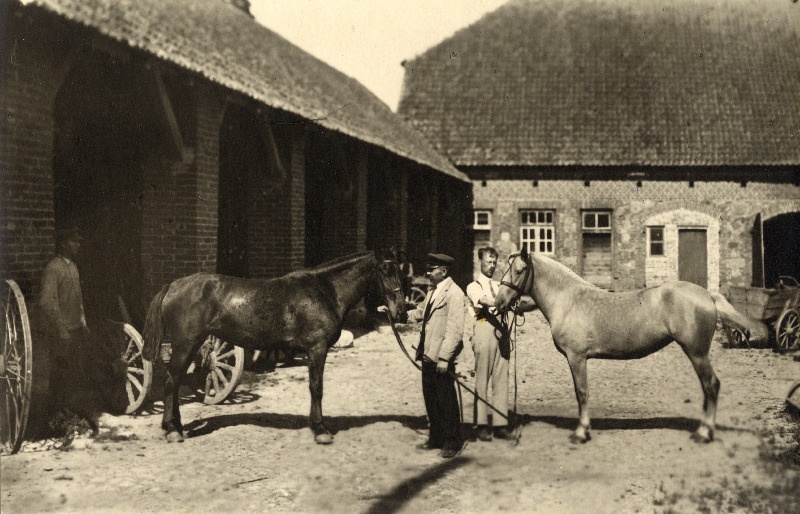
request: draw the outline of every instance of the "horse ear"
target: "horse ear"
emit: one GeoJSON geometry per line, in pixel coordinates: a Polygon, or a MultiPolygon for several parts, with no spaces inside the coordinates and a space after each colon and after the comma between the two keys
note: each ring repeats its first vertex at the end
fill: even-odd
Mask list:
{"type": "Polygon", "coordinates": [[[527,248],[527,246],[523,246],[520,253],[520,255],[526,262],[529,258],[527,248]]]}

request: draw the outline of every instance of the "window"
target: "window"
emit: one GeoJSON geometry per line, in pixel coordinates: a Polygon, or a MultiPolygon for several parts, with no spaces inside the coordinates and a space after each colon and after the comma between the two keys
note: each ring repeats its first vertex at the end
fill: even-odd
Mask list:
{"type": "Polygon", "coordinates": [[[611,230],[611,211],[586,211],[582,213],[582,227],[584,231],[590,231],[603,232],[611,230]]]}
{"type": "Polygon", "coordinates": [[[648,247],[650,256],[664,256],[664,226],[659,226],[657,227],[648,227],[648,247]]]}
{"type": "Polygon", "coordinates": [[[530,252],[546,254],[554,254],[555,241],[554,234],[554,211],[548,210],[526,210],[521,212],[520,241],[520,246],[530,252]]]}
{"type": "Polygon", "coordinates": [[[473,213],[473,230],[491,230],[491,211],[487,210],[475,210],[473,213]]]}

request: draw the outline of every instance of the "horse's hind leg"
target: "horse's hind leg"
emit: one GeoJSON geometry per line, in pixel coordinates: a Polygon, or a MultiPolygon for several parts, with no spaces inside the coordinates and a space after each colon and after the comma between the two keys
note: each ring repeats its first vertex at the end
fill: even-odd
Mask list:
{"type": "Polygon", "coordinates": [[[713,440],[714,434],[717,403],[720,386],[720,382],[715,373],[711,365],[708,355],[698,356],[692,356],[687,354],[692,363],[700,381],[704,395],[704,416],[702,421],[696,432],[692,433],[692,439],[699,442],[709,442],[713,440]]]}
{"type": "Polygon", "coordinates": [[[573,379],[576,397],[578,403],[579,413],[579,424],[574,433],[570,436],[570,440],[575,443],[585,443],[591,439],[590,430],[590,421],[588,407],[588,391],[587,368],[586,356],[566,353],[573,379]]]}
{"type": "Polygon", "coordinates": [[[180,399],[179,395],[182,378],[188,367],[192,358],[203,341],[201,340],[193,345],[186,343],[172,343],[173,351],[167,369],[167,375],[165,383],[164,410],[162,421],[162,428],[165,432],[165,436],[168,442],[183,442],[184,438],[180,412],[180,399]]]}

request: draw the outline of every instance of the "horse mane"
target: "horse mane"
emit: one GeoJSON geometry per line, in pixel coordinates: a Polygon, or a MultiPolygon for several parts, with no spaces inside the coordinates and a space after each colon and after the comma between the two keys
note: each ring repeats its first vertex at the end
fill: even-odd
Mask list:
{"type": "Polygon", "coordinates": [[[552,258],[543,255],[532,253],[534,254],[530,254],[532,259],[536,259],[540,264],[564,277],[565,278],[584,285],[590,286],[594,288],[601,289],[589,282],[562,263],[552,258]]]}
{"type": "Polygon", "coordinates": [[[363,252],[359,252],[347,255],[324,262],[308,270],[315,274],[323,274],[337,271],[342,268],[349,267],[353,263],[375,254],[371,251],[365,251],[363,252]]]}

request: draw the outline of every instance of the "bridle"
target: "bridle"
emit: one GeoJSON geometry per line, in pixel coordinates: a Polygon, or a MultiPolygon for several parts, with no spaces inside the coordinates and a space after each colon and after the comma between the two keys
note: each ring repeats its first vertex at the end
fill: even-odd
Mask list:
{"type": "MultiPolygon", "coordinates": [[[[388,289],[384,282],[383,277],[389,277],[389,274],[384,272],[381,265],[377,267],[377,268],[381,277],[378,281],[380,285],[381,292],[384,302],[386,302],[390,296],[399,296],[399,300],[396,299],[397,303],[401,303],[405,300],[402,295],[402,290],[400,286],[400,279],[396,267],[391,268],[395,270],[394,274],[399,287],[388,289]]],[[[396,262],[390,259],[384,259],[381,263],[387,267],[396,266],[396,262]]]]}
{"type": "Polygon", "coordinates": [[[508,267],[501,280],[500,284],[511,289],[517,293],[517,297],[514,302],[519,301],[520,297],[526,294],[526,289],[528,289],[528,283],[533,277],[533,270],[532,261],[529,254],[525,253],[523,258],[523,253],[509,255],[508,263],[508,267]],[[524,270],[524,274],[519,286],[505,279],[506,274],[511,274],[514,260],[518,257],[526,264],[524,270]]]}

